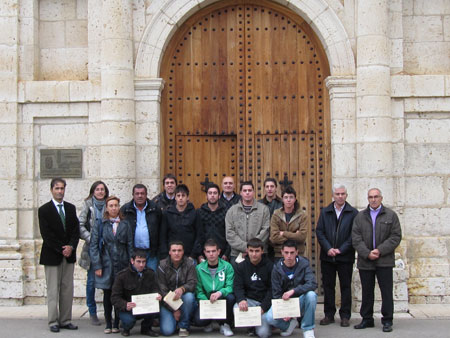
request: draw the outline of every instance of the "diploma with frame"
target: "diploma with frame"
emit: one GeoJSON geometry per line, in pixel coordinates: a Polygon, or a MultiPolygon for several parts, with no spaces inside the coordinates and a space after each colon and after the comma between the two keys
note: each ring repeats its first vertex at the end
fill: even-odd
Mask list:
{"type": "Polygon", "coordinates": [[[153,313],[158,313],[160,310],[159,305],[159,301],[157,300],[158,294],[156,293],[150,293],[152,294],[148,294],[132,295],[131,301],[137,305],[132,310],[133,315],[137,315],[153,313]]]}
{"type": "Polygon", "coordinates": [[[300,307],[299,298],[289,298],[288,300],[278,299],[272,299],[272,303],[273,319],[279,319],[289,317],[293,318],[296,317],[300,317],[300,307]]]}
{"type": "Polygon", "coordinates": [[[210,302],[210,300],[200,300],[199,303],[200,308],[199,312],[200,316],[200,319],[226,319],[226,300],[222,299],[223,300],[217,300],[213,303],[210,302]]]}
{"type": "Polygon", "coordinates": [[[235,327],[244,327],[261,326],[261,308],[260,306],[257,306],[253,307],[248,307],[248,311],[242,311],[237,307],[234,308],[234,315],[235,327]]]}

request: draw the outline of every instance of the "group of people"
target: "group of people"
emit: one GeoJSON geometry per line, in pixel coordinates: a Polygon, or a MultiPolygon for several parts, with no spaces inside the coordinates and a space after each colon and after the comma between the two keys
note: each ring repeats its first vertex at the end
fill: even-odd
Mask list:
{"type": "MultiPolygon", "coordinates": [[[[233,306],[244,312],[255,306],[261,306],[261,326],[249,329],[249,333],[262,337],[270,337],[273,327],[280,329],[282,336],[290,336],[298,323],[297,318],[273,319],[271,299],[298,298],[302,316],[300,323],[305,337],[314,337],[317,282],[308,260],[303,257],[309,222],[305,211],[300,208],[294,189],[289,185],[282,190],[281,198],[277,196],[277,180],[268,177],[264,183],[265,197],[256,202],[254,186],[250,181],[241,183],[239,195],[235,191],[234,178],[223,177],[221,192],[218,185],[211,183],[205,188],[206,202],[197,209],[189,201],[189,188],[183,184],[178,184],[175,175],[167,174],[163,180],[163,191],[151,200],[147,197],[147,187],[138,183],[132,188],[132,200],[120,207],[120,198],[110,195],[107,185],[101,181],[93,182],[78,219],[73,205],[63,200],[66,183],[61,177],[53,179],[50,185],[52,200],[39,208],[39,224],[43,240],[40,263],[44,265],[47,285],[49,327],[52,332],[58,332],[62,329],[78,329],[71,321],[74,264],[79,237],[85,241],[79,262],[80,266],[87,270],[86,299],[92,325],[101,325],[97,315],[94,289],[102,289],[105,323],[104,333],[119,333],[127,337],[138,319],[142,319],[141,335],[158,336],[151,326],[159,325],[161,335],[173,335],[177,328],[180,337],[188,336],[191,324],[204,327],[205,333],[213,330],[211,320],[201,319],[199,301],[208,300],[212,303],[219,299],[226,300],[226,319],[219,320],[220,332],[227,337],[233,335],[233,306]],[[136,305],[130,296],[155,292],[161,304],[159,314],[133,315],[132,310],[136,305]],[[174,300],[182,299],[182,306],[174,310],[165,298],[169,292],[174,292],[174,300]]],[[[360,329],[374,326],[373,313],[375,275],[380,286],[382,297],[383,331],[392,332],[393,308],[393,280],[394,252],[401,239],[401,230],[397,215],[383,205],[381,191],[375,188],[368,191],[369,206],[359,213],[346,201],[347,193],[345,186],[335,185],[333,189],[333,202],[321,211],[316,231],[321,250],[321,262],[325,316],[319,323],[325,326],[334,322],[336,272],[339,278],[341,293],[340,322],[343,327],[349,326],[351,311],[351,281],[356,248],[362,289],[361,323],[354,327],[360,329]]]]}

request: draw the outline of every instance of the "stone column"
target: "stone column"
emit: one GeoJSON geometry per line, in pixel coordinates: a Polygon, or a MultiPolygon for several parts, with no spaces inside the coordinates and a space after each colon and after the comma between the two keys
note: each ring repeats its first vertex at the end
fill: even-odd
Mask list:
{"type": "Polygon", "coordinates": [[[1,29],[0,42],[0,158],[4,159],[0,165],[0,218],[0,304],[11,305],[21,304],[24,296],[24,287],[22,274],[23,262],[20,252],[18,218],[18,167],[19,159],[17,143],[18,139],[18,74],[19,70],[18,63],[19,17],[19,1],[12,0],[0,6],[0,25],[1,29]]]}
{"type": "Polygon", "coordinates": [[[388,0],[358,0],[357,7],[357,74],[356,97],[357,110],[356,115],[357,163],[358,191],[358,206],[367,206],[366,192],[369,187],[376,186],[382,190],[387,201],[392,204],[394,195],[393,189],[392,127],[390,84],[390,55],[388,31],[389,22],[388,9],[388,0]]]}
{"type": "Polygon", "coordinates": [[[103,34],[101,44],[101,123],[100,129],[101,141],[100,161],[101,165],[100,173],[102,178],[112,189],[112,193],[122,196],[131,196],[131,187],[135,183],[136,171],[135,123],[134,96],[134,81],[132,27],[132,0],[102,0],[102,18],[103,34]]]}
{"type": "Polygon", "coordinates": [[[160,109],[161,95],[164,85],[164,80],[160,78],[152,79],[139,79],[135,80],[136,128],[136,177],[138,181],[144,184],[148,187],[148,195],[153,196],[160,192],[160,169],[161,165],[160,151],[161,147],[160,134],[160,109]]]}
{"type": "Polygon", "coordinates": [[[331,128],[332,170],[333,183],[341,183],[346,186],[349,196],[349,202],[353,205],[357,196],[356,186],[357,187],[355,176],[356,177],[357,158],[356,153],[356,78],[353,76],[329,76],[326,80],[326,84],[329,91],[330,103],[331,128]]]}

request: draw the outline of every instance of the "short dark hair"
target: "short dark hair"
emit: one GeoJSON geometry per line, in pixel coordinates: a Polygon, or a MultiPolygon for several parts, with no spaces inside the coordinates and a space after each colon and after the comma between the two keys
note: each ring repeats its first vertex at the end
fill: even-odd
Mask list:
{"type": "MultiPolygon", "coordinates": [[[[286,194],[293,194],[295,198],[297,197],[295,189],[291,186],[289,185],[283,190],[281,195],[282,197],[286,194]]],[[[298,200],[296,200],[294,204],[294,211],[293,209],[294,214],[296,213],[300,206],[298,200]]],[[[284,206],[283,207],[284,209],[284,206]]]]}
{"type": "Polygon", "coordinates": [[[247,248],[251,247],[254,248],[259,248],[264,249],[264,242],[257,238],[251,238],[247,243],[247,248]]]}
{"type": "Polygon", "coordinates": [[[177,184],[177,180],[175,175],[171,173],[169,173],[164,176],[162,182],[164,187],[164,185],[166,180],[168,179],[172,179],[176,182],[174,183],[177,184]]]}
{"type": "Polygon", "coordinates": [[[263,186],[265,187],[265,186],[267,182],[273,182],[275,185],[276,188],[278,185],[276,179],[271,177],[269,177],[265,179],[264,182],[263,186]]]}
{"type": "Polygon", "coordinates": [[[245,185],[250,185],[254,191],[254,186],[252,181],[245,181],[241,183],[240,186],[240,191],[242,191],[242,190],[245,185]]]}
{"type": "Polygon", "coordinates": [[[145,250],[138,248],[134,248],[133,254],[132,254],[131,258],[136,259],[136,257],[146,258],[147,256],[147,252],[145,250]]]}
{"type": "Polygon", "coordinates": [[[59,177],[58,177],[51,179],[50,186],[52,190],[57,183],[62,183],[66,188],[66,182],[63,178],[59,177]]]}
{"type": "Polygon", "coordinates": [[[214,246],[218,249],[219,249],[219,245],[218,245],[217,241],[211,238],[210,238],[206,240],[203,247],[206,248],[208,246],[212,246],[210,247],[214,246]]]}
{"type": "Polygon", "coordinates": [[[170,242],[169,243],[169,252],[171,248],[174,245],[181,245],[183,248],[184,251],[184,245],[182,241],[178,240],[174,240],[170,242]]]}
{"type": "Polygon", "coordinates": [[[109,190],[107,186],[103,181],[99,180],[100,181],[95,181],[91,186],[88,197],[84,200],[88,200],[93,197],[95,189],[100,185],[103,185],[105,188],[105,201],[109,196],[109,190]]]}
{"type": "Polygon", "coordinates": [[[213,188],[217,189],[219,196],[220,194],[220,189],[218,185],[212,182],[210,183],[206,186],[206,188],[205,192],[208,193],[209,189],[213,188]]]}
{"type": "Polygon", "coordinates": [[[177,186],[175,190],[175,194],[180,193],[185,193],[188,197],[189,195],[189,191],[188,187],[184,184],[181,184],[177,185],[177,186]]]}
{"type": "Polygon", "coordinates": [[[295,240],[289,239],[285,241],[282,245],[281,249],[284,249],[286,247],[290,248],[294,247],[297,251],[298,249],[298,244],[295,240]]]}
{"type": "Polygon", "coordinates": [[[147,187],[143,184],[139,184],[141,183],[134,185],[132,190],[132,194],[134,194],[136,188],[137,189],[145,189],[145,193],[147,194],[147,187]]]}

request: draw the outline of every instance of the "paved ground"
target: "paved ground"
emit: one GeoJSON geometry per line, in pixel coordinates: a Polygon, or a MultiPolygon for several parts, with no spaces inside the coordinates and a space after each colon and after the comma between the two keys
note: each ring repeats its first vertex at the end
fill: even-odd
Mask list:
{"type": "MultiPolygon", "coordinates": [[[[450,305],[411,305],[409,314],[396,314],[394,321],[394,331],[390,333],[382,333],[379,319],[376,320],[376,327],[363,330],[356,330],[352,328],[340,328],[338,319],[335,324],[327,326],[317,326],[315,332],[317,337],[331,337],[335,338],[360,337],[368,338],[384,336],[391,337],[411,338],[422,336],[429,338],[440,338],[450,336],[450,305]]],[[[51,337],[55,338],[59,335],[64,335],[64,338],[84,338],[104,336],[103,331],[103,326],[99,327],[91,326],[84,312],[86,307],[74,305],[74,319],[73,323],[79,326],[79,330],[75,331],[64,330],[57,334],[52,333],[48,330],[46,318],[46,306],[38,305],[29,305],[18,307],[0,307],[0,326],[2,330],[1,337],[51,337]]],[[[217,331],[208,335],[198,328],[192,328],[190,337],[221,337],[217,331]]],[[[235,337],[246,337],[246,329],[235,329],[235,337]]],[[[360,321],[359,314],[354,314],[351,320],[352,326],[360,321]]],[[[322,309],[319,304],[317,311],[316,324],[322,316],[322,309]]],[[[296,329],[293,336],[301,338],[301,330],[296,329]]],[[[132,336],[139,336],[139,328],[135,328],[132,332],[132,336]]],[[[279,332],[275,331],[273,337],[279,337],[279,332]]],[[[122,336],[112,334],[110,338],[122,336]]]]}

